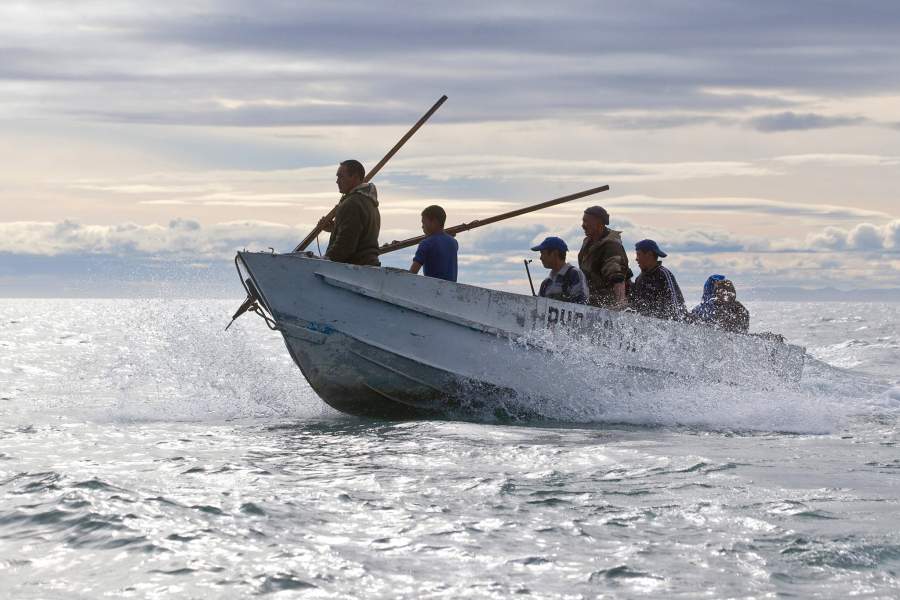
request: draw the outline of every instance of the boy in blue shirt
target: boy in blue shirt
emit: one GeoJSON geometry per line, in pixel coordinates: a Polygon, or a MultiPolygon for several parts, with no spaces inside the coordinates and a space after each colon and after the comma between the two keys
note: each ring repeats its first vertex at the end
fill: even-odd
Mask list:
{"type": "Polygon", "coordinates": [[[458,242],[451,236],[444,232],[446,217],[444,209],[436,205],[432,205],[425,208],[421,214],[422,229],[427,237],[419,244],[409,271],[416,274],[424,267],[424,275],[455,282],[457,278],[457,262],[458,242]]]}

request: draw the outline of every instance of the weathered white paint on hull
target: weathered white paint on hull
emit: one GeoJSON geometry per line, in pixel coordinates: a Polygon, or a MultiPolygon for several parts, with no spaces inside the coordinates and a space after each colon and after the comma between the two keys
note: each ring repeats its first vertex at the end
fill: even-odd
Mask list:
{"type": "Polygon", "coordinates": [[[726,334],[705,328],[498,291],[414,275],[394,269],[352,266],[291,254],[241,253],[238,259],[253,280],[285,340],[288,349],[315,391],[332,407],[351,414],[398,417],[447,412],[467,413],[487,411],[502,414],[542,413],[541,407],[551,404],[558,409],[561,395],[576,394],[597,386],[658,386],[660,378],[649,374],[722,381],[753,385],[778,384],[799,379],[804,354],[801,348],[747,336],[726,334]],[[577,366],[562,368],[552,360],[560,347],[575,343],[581,356],[577,366]],[[588,378],[591,385],[573,385],[573,378],[588,378]]]}

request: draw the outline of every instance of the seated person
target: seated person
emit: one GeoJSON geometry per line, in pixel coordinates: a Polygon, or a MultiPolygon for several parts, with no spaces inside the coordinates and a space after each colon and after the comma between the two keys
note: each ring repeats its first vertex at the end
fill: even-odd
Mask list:
{"type": "Polygon", "coordinates": [[[664,319],[681,321],[685,319],[687,312],[682,293],[673,273],[663,265],[660,259],[668,256],[654,240],[645,239],[638,242],[635,246],[637,263],[641,271],[629,291],[630,307],[641,315],[664,319]]]}
{"type": "Polygon", "coordinates": [[[724,275],[718,274],[714,274],[709,276],[704,284],[701,301],[701,303],[692,309],[691,314],[695,317],[702,318],[706,311],[712,308],[711,302],[714,298],[715,294],[715,286],[717,282],[727,279],[724,275]]]}
{"type": "Polygon", "coordinates": [[[416,274],[424,267],[424,275],[454,282],[457,282],[457,263],[458,243],[456,239],[443,231],[447,214],[441,206],[432,205],[425,208],[421,214],[422,229],[427,237],[419,243],[409,272],[416,274]]]}
{"type": "Polygon", "coordinates": [[[565,261],[568,248],[564,240],[558,237],[547,237],[537,246],[530,249],[540,252],[540,258],[544,267],[550,269],[549,275],[542,283],[540,287],[539,296],[573,303],[586,304],[588,300],[588,285],[584,272],[565,261]]]}
{"type": "Polygon", "coordinates": [[[691,311],[691,316],[695,322],[711,325],[723,330],[738,333],[747,333],[749,329],[750,312],[736,299],[736,292],[733,282],[720,275],[714,275],[709,278],[704,286],[703,301],[691,311]],[[712,288],[709,292],[707,288],[712,288]]]}

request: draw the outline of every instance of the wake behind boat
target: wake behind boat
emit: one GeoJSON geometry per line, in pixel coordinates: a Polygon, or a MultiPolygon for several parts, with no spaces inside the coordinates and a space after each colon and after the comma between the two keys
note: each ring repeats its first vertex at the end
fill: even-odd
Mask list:
{"type": "Polygon", "coordinates": [[[613,389],[675,379],[777,388],[800,380],[805,350],[773,338],[728,333],[705,327],[484,288],[416,275],[398,269],[352,265],[313,258],[301,253],[284,254],[239,252],[235,262],[251,297],[255,297],[270,326],[282,334],[289,352],[316,393],[333,408],[352,415],[391,418],[407,418],[440,415],[476,417],[489,413],[501,416],[543,416],[542,407],[558,406],[573,389],[572,373],[552,358],[574,342],[590,365],[590,381],[574,382],[574,387],[589,390],[600,386],[613,389]]]}

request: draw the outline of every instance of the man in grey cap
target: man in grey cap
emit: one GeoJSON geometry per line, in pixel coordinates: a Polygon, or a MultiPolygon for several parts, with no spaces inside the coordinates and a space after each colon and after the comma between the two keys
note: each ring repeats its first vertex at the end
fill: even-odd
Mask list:
{"type": "Polygon", "coordinates": [[[672,272],[663,266],[659,259],[667,256],[654,240],[644,239],[635,244],[636,254],[636,261],[641,271],[630,290],[630,306],[641,315],[672,320],[685,320],[687,312],[682,293],[672,272]]]}
{"type": "Polygon", "coordinates": [[[608,229],[609,215],[605,209],[599,206],[592,206],[584,211],[582,226],[586,236],[578,256],[579,265],[587,280],[590,293],[589,304],[602,308],[613,309],[624,308],[627,302],[627,286],[632,274],[628,264],[628,258],[621,241],[621,232],[608,229]]]}

